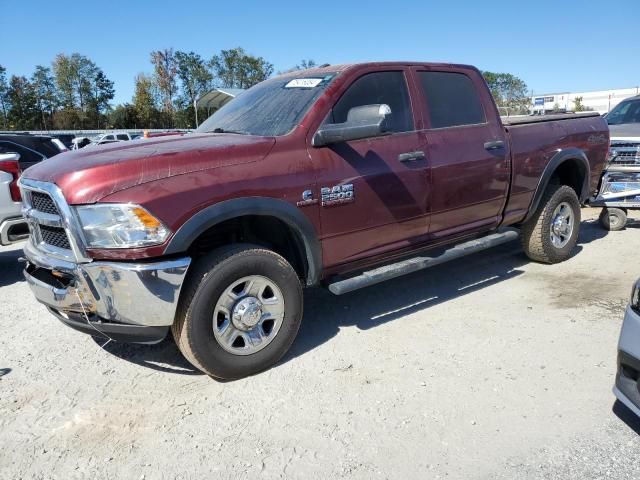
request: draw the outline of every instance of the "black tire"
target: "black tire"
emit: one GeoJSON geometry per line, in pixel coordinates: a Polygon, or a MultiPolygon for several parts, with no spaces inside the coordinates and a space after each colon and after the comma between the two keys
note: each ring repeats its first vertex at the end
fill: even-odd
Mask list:
{"type": "Polygon", "coordinates": [[[624,229],[626,225],[627,221],[627,213],[625,209],[612,207],[603,208],[599,217],[599,221],[602,227],[607,230],[612,231],[618,231],[624,229]]]}
{"type": "Polygon", "coordinates": [[[547,188],[534,215],[522,226],[521,237],[522,246],[527,256],[534,261],[551,264],[561,262],[569,258],[576,245],[579,232],[581,217],[580,203],[575,191],[571,187],[564,185],[551,184],[547,188]],[[572,229],[567,242],[562,247],[558,247],[553,244],[551,239],[553,216],[555,210],[561,203],[566,203],[572,211],[571,221],[572,229]]]}
{"type": "Polygon", "coordinates": [[[260,372],[272,366],[288,351],[298,332],[303,312],[303,299],[301,283],[295,271],[283,257],[272,251],[254,245],[239,244],[219,249],[197,260],[192,269],[183,287],[176,318],[172,327],[173,336],[179,348],[187,360],[203,372],[215,378],[228,380],[240,378],[260,372]],[[284,298],[285,311],[281,326],[271,342],[262,349],[249,355],[237,355],[224,350],[214,335],[213,322],[213,314],[217,301],[228,287],[235,281],[251,275],[260,275],[275,283],[281,291],[284,298]]]}

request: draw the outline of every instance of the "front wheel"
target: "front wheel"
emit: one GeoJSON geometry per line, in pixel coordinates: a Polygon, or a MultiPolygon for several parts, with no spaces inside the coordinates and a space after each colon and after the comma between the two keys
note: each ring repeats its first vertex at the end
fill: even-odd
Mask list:
{"type": "Polygon", "coordinates": [[[289,349],[297,334],[302,319],[303,303],[301,283],[295,271],[284,258],[272,251],[251,245],[236,245],[215,251],[197,261],[184,286],[176,319],[172,328],[174,338],[183,355],[196,367],[211,376],[222,379],[234,379],[244,377],[266,369],[276,363],[289,349]]]}
{"type": "Polygon", "coordinates": [[[581,218],[580,203],[575,191],[569,186],[551,184],[547,189],[535,213],[522,227],[522,245],[527,256],[533,260],[544,263],[557,263],[568,259],[576,246],[581,218]]]}
{"type": "Polygon", "coordinates": [[[599,221],[602,227],[607,230],[612,231],[618,231],[624,229],[626,225],[627,221],[627,214],[625,209],[612,207],[603,208],[599,217],[599,221]]]}

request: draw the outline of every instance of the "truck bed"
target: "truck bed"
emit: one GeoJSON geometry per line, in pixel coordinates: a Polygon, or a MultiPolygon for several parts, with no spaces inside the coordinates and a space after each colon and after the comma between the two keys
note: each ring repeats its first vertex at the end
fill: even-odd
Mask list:
{"type": "Polygon", "coordinates": [[[596,117],[601,115],[597,112],[581,112],[577,113],[572,113],[548,115],[527,115],[508,117],[501,117],[502,125],[508,126],[528,124],[546,122],[591,117],[596,117]]]}

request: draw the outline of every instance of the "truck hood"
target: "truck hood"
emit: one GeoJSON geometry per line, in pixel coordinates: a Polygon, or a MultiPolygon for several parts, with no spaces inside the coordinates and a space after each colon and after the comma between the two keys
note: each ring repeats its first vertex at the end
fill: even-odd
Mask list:
{"type": "Polygon", "coordinates": [[[44,161],[26,170],[23,174],[24,178],[53,183],[59,186],[70,204],[80,204],[93,203],[113,193],[145,183],[161,179],[193,172],[258,161],[267,155],[275,143],[275,138],[230,134],[220,134],[202,133],[143,140],[126,141],[62,153],[44,161]]]}
{"type": "Polygon", "coordinates": [[[609,125],[610,132],[610,136],[612,140],[620,138],[634,138],[640,140],[640,123],[626,123],[628,124],[609,125]]]}

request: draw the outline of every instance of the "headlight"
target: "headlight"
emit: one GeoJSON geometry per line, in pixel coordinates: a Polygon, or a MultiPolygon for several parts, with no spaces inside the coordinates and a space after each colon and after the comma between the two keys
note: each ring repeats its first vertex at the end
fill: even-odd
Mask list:
{"type": "Polygon", "coordinates": [[[630,305],[632,309],[638,313],[640,313],[640,279],[635,282],[633,287],[630,301],[630,305]]]}
{"type": "Polygon", "coordinates": [[[79,206],[75,208],[83,230],[85,239],[89,248],[123,248],[144,247],[163,243],[169,235],[169,229],[159,220],[142,207],[131,204],[98,204],[87,206],[79,206]]]}

